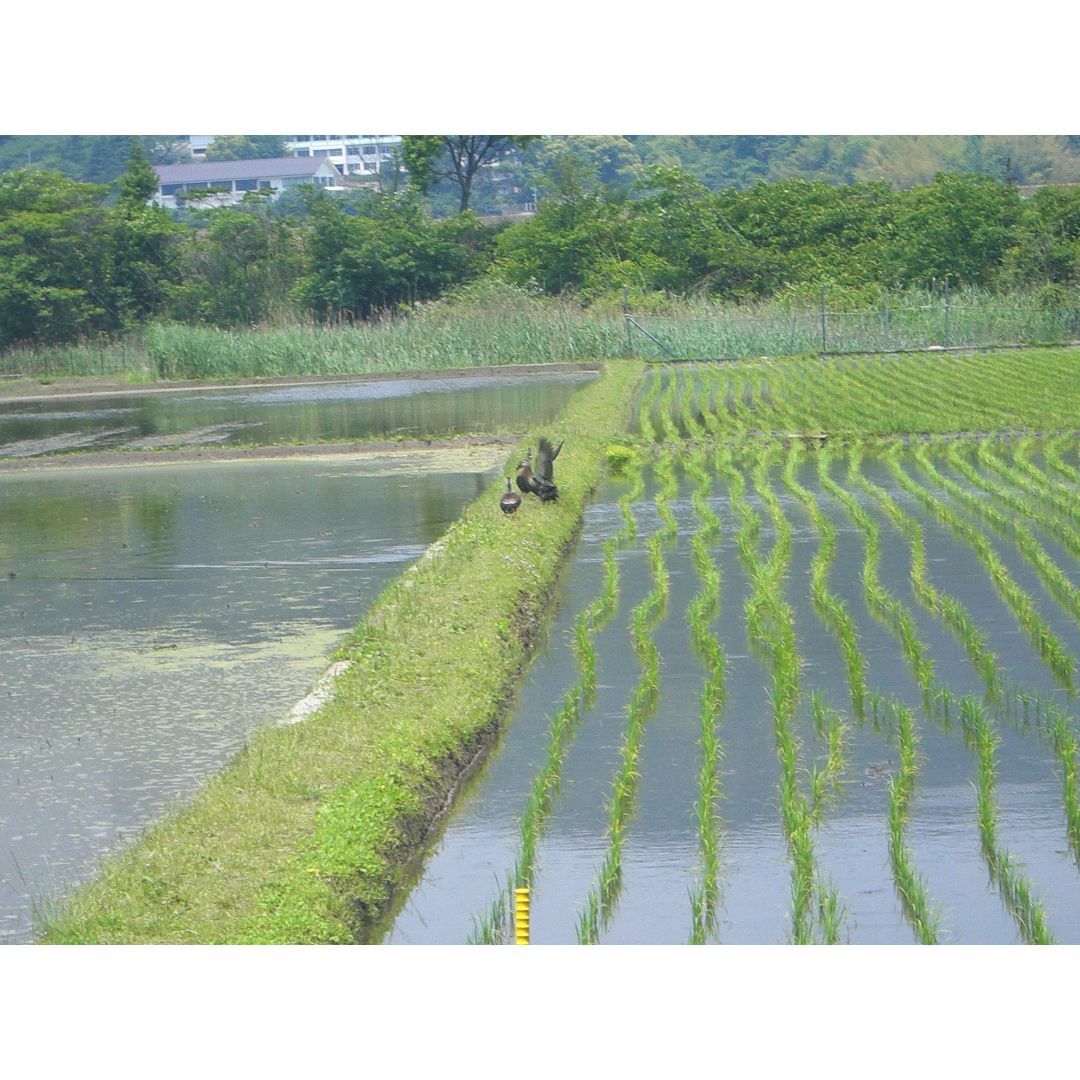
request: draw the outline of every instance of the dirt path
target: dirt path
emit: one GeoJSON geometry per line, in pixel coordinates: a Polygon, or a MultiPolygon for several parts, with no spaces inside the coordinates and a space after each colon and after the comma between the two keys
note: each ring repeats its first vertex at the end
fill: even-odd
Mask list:
{"type": "Polygon", "coordinates": [[[153,465],[223,462],[257,460],[317,459],[321,457],[346,457],[365,458],[395,456],[421,457],[458,454],[470,451],[499,451],[507,449],[519,441],[520,435],[489,436],[483,435],[466,435],[457,438],[401,440],[376,440],[356,442],[246,447],[206,447],[160,450],[110,450],[81,452],[35,457],[0,459],[0,473],[52,469],[129,467],[153,465]]]}

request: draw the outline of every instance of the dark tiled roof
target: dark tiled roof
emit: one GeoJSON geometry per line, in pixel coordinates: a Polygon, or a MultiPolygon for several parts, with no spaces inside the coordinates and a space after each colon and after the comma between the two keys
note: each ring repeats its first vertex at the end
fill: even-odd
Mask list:
{"type": "Polygon", "coordinates": [[[170,184],[200,182],[229,181],[243,179],[263,179],[312,176],[328,160],[323,156],[313,157],[290,157],[211,162],[204,162],[153,166],[161,184],[170,184]]]}

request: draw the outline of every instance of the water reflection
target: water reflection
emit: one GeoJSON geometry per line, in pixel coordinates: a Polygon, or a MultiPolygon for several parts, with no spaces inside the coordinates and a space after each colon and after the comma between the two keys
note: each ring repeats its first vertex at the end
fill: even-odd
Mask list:
{"type": "Polygon", "coordinates": [[[594,372],[560,372],[556,373],[506,373],[448,378],[391,379],[334,383],[309,383],[298,386],[135,394],[0,403],[0,457],[26,457],[85,449],[148,449],[177,446],[349,441],[357,439],[522,431],[553,416],[586,381],[596,377],[594,372]]]}
{"type": "MultiPolygon", "coordinates": [[[[473,919],[485,913],[513,864],[528,787],[543,763],[548,721],[576,666],[568,638],[574,619],[599,588],[599,543],[618,527],[617,489],[610,486],[587,512],[583,539],[572,560],[551,643],[534,664],[502,744],[432,849],[425,870],[386,937],[390,943],[462,943],[473,919]]],[[[700,860],[693,804],[697,794],[699,666],[686,629],[686,605],[698,586],[688,538],[697,525],[684,482],[681,497],[670,504],[681,530],[664,555],[670,578],[669,608],[654,635],[661,658],[660,699],[642,740],[636,812],[624,841],[622,891],[602,942],[676,944],[688,941],[691,925],[689,894],[699,880],[700,860]]],[[[917,715],[920,765],[906,838],[912,861],[942,917],[942,943],[1011,943],[1019,940],[1017,927],[993,884],[981,849],[975,783],[978,765],[959,728],[921,711],[922,696],[895,636],[868,609],[861,575],[865,541],[843,507],[821,490],[813,466],[799,476],[839,527],[830,585],[847,604],[868,663],[871,689],[897,696],[917,715]]],[[[725,524],[711,551],[721,574],[721,604],[713,628],[727,655],[727,702],[722,721],[721,907],[715,939],[728,944],[784,943],[791,932],[791,867],[780,814],[779,768],[770,702],[771,674],[748,647],[744,605],[749,588],[724,483],[717,477],[711,504],[725,524]]],[[[645,542],[658,525],[651,486],[635,509],[640,531],[635,545],[621,552],[619,613],[597,636],[599,689],[595,708],[583,718],[563,768],[561,789],[538,847],[531,919],[534,943],[573,943],[580,912],[606,854],[607,806],[625,725],[625,706],[639,672],[630,644],[629,614],[650,587],[645,542]]],[[[838,892],[844,911],[841,940],[864,944],[913,943],[914,935],[897,898],[889,860],[888,786],[898,767],[895,737],[870,721],[852,725],[843,793],[813,838],[818,871],[838,892]]],[[[997,762],[998,835],[1044,901],[1049,928],[1060,943],[1080,943],[1080,876],[1067,848],[1060,776],[1051,745],[1034,733],[1002,721],[997,762]]],[[[873,477],[922,522],[933,580],[961,598],[997,652],[1007,674],[1030,692],[1065,699],[969,549],[912,503],[877,469],[873,477]]],[[[774,470],[773,486],[793,527],[793,549],[785,590],[795,618],[804,696],[815,690],[827,705],[852,716],[843,655],[808,598],[809,568],[819,540],[806,514],[774,470]]],[[[970,661],[946,629],[920,606],[910,582],[910,550],[880,509],[865,499],[881,530],[881,580],[910,609],[932,650],[937,677],[957,694],[977,691],[970,661]]],[[[803,773],[824,755],[805,698],[797,720],[803,773]]],[[[760,546],[767,551],[776,540],[772,520],[751,483],[748,497],[761,516],[760,546]]]]}
{"type": "Polygon", "coordinates": [[[253,728],[284,715],[321,672],[327,654],[380,590],[444,531],[502,464],[503,451],[477,451],[440,473],[411,468],[403,456],[371,460],[306,460],[114,469],[68,469],[0,475],[0,695],[0,941],[28,941],[33,909],[89,874],[103,854],[132,836],[177,799],[189,796],[240,747],[253,728]]]}

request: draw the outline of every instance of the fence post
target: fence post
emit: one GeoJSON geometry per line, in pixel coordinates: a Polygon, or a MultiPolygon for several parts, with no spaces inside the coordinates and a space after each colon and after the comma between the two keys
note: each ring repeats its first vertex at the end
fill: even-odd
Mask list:
{"type": "Polygon", "coordinates": [[[890,341],[888,294],[887,289],[883,289],[882,314],[882,318],[884,341],[884,351],[889,351],[890,341]]]}
{"type": "Polygon", "coordinates": [[[627,336],[628,356],[634,356],[632,331],[629,317],[628,288],[624,286],[623,293],[623,303],[624,321],[626,328],[627,336]]]}
{"type": "Polygon", "coordinates": [[[949,300],[949,280],[947,275],[944,279],[944,345],[947,347],[950,343],[950,334],[949,317],[950,313],[949,300]]]}
{"type": "Polygon", "coordinates": [[[825,289],[820,289],[820,311],[821,333],[821,348],[822,352],[826,352],[826,320],[825,297],[825,289]]]}

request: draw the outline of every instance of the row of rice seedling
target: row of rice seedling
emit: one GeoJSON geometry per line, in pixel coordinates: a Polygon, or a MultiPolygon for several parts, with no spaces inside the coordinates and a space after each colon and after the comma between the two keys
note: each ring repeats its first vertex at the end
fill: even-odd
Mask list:
{"type": "Polygon", "coordinates": [[[965,736],[975,748],[979,765],[977,785],[979,828],[985,858],[990,869],[991,876],[1026,942],[1034,944],[1054,944],[1046,925],[1042,906],[1035,898],[1030,884],[1019,870],[1012,856],[997,843],[997,816],[995,796],[996,780],[996,754],[999,740],[991,719],[978,701],[969,697],[961,702],[961,715],[965,736]]]}
{"type": "Polygon", "coordinates": [[[814,732],[817,739],[825,743],[826,750],[824,763],[820,767],[814,766],[810,771],[810,813],[815,827],[821,826],[825,809],[829,807],[839,795],[844,775],[848,767],[847,750],[851,727],[841,712],[825,705],[818,691],[814,690],[808,695],[814,732]]]}
{"type": "MultiPolygon", "coordinates": [[[[830,474],[831,452],[827,450],[822,457],[820,474],[822,485],[844,505],[853,519],[863,531],[866,545],[862,577],[869,609],[898,636],[917,682],[925,697],[930,696],[933,680],[933,663],[926,646],[918,636],[913,618],[908,608],[892,593],[881,584],[878,571],[880,560],[880,531],[877,523],[852,493],[835,481],[830,474]]],[[[858,476],[862,450],[860,445],[851,446],[848,459],[848,484],[854,486],[858,476]]]]}
{"type": "Polygon", "coordinates": [[[821,429],[836,435],[846,431],[863,436],[932,431],[982,431],[1005,428],[1074,430],[1079,393],[1072,355],[1062,350],[1025,353],[1022,361],[1013,353],[971,358],[938,355],[889,359],[865,357],[831,361],[801,358],[768,365],[745,365],[744,371],[768,371],[772,405],[767,411],[759,407],[753,424],[741,422],[736,408],[731,427],[772,431],[821,429]]]}
{"type": "Polygon", "coordinates": [[[743,521],[738,538],[740,553],[750,578],[751,590],[744,607],[750,644],[768,663],[772,672],[771,702],[775,745],[780,766],[779,800],[792,869],[792,941],[801,944],[812,943],[816,910],[825,942],[838,941],[842,914],[836,890],[823,881],[817,870],[812,837],[817,824],[814,806],[798,787],[800,749],[794,727],[800,699],[800,665],[794,630],[794,616],[783,595],[783,582],[791,551],[791,527],[768,480],[768,471],[778,447],[762,445],[752,470],[756,492],[769,509],[777,536],[767,558],[759,551],[760,519],[744,494],[745,483],[728,450],[717,449],[716,467],[728,477],[731,506],[743,521]]]}
{"type": "Polygon", "coordinates": [[[678,480],[675,470],[674,454],[666,443],[658,452],[653,467],[654,476],[659,483],[654,499],[661,521],[660,536],[665,541],[674,539],[678,532],[678,524],[670,506],[671,499],[678,494],[678,480]]]}
{"type": "Polygon", "coordinates": [[[781,765],[781,811],[786,825],[793,866],[793,940],[800,944],[812,941],[811,905],[816,897],[817,911],[827,917],[822,927],[827,944],[838,941],[840,903],[835,889],[825,883],[816,869],[812,838],[819,816],[812,794],[827,787],[828,772],[811,771],[811,798],[807,798],[797,787],[799,745],[795,730],[795,722],[800,696],[800,662],[795,636],[794,613],[783,596],[782,585],[791,557],[792,529],[769,479],[769,468],[775,458],[768,447],[758,455],[753,471],[755,490],[768,508],[777,537],[767,562],[767,573],[754,584],[768,590],[766,601],[769,617],[766,624],[772,647],[775,738],[781,765]],[[812,778],[821,775],[816,784],[812,778]]]}
{"type": "Polygon", "coordinates": [[[639,399],[637,419],[637,432],[641,439],[647,444],[655,443],[658,439],[657,430],[652,420],[654,408],[662,388],[662,378],[660,370],[651,372],[646,379],[639,399]]]}
{"type": "Polygon", "coordinates": [[[675,442],[679,440],[680,433],[674,417],[675,398],[677,386],[679,381],[677,371],[671,370],[668,375],[657,401],[657,426],[658,436],[661,440],[675,442]]]}
{"type": "MultiPolygon", "coordinates": [[[[1001,675],[996,658],[988,647],[985,635],[976,627],[967,610],[960,601],[935,587],[929,577],[923,530],[918,520],[908,513],[883,489],[859,473],[857,480],[862,489],[873,495],[889,517],[910,543],[912,555],[911,579],[915,595],[926,608],[938,615],[964,647],[974,668],[982,679],[989,695],[996,698],[1001,694],[1001,675]]],[[[900,468],[898,457],[901,449],[899,444],[893,444],[886,453],[885,460],[894,476],[900,468]]]]}
{"type": "Polygon", "coordinates": [[[1032,439],[1024,438],[1013,447],[1013,466],[1004,461],[993,451],[991,440],[980,440],[975,449],[981,465],[1013,486],[1014,491],[990,485],[981,475],[974,481],[980,488],[994,495],[1011,508],[1034,520],[1061,541],[1075,554],[1080,554],[1080,536],[1072,525],[1061,522],[1060,517],[1073,521],[1080,520],[1080,503],[1076,491],[1056,481],[1034,465],[1028,458],[1032,448],[1032,439]]]}
{"type": "Polygon", "coordinates": [[[653,585],[652,590],[631,613],[631,629],[633,646],[641,667],[641,675],[633,691],[627,710],[627,727],[620,753],[620,763],[614,778],[608,812],[608,851],[595,885],[589,892],[578,918],[577,937],[580,944],[595,944],[613,916],[621,889],[623,844],[635,805],[639,779],[638,762],[646,723],[655,709],[659,695],[660,657],[653,638],[654,628],[665,611],[669,589],[669,581],[664,558],[665,535],[659,529],[646,542],[653,585]]]}
{"type": "Polygon", "coordinates": [[[718,728],[725,699],[727,662],[722,645],[709,627],[719,605],[721,582],[720,573],[710,553],[710,545],[720,532],[721,520],[708,503],[711,484],[703,450],[698,449],[684,458],[686,473],[695,480],[691,497],[699,526],[691,538],[692,559],[702,586],[687,608],[693,646],[701,660],[705,671],[700,702],[700,759],[698,797],[695,807],[701,855],[701,884],[691,892],[691,944],[703,944],[715,929],[718,905],[720,846],[717,806],[720,795],[720,768],[722,757],[718,728]]]}
{"type": "Polygon", "coordinates": [[[1080,741],[1067,715],[1055,706],[1049,706],[1045,714],[1045,722],[1049,730],[1056,756],[1061,768],[1061,776],[1065,811],[1067,839],[1075,861],[1080,868],[1080,794],[1077,777],[1080,764],[1080,741]]]}
{"type": "MultiPolygon", "coordinates": [[[[933,941],[937,933],[937,917],[926,915],[924,891],[920,882],[913,878],[903,846],[902,827],[906,819],[910,793],[905,776],[914,776],[913,751],[904,747],[912,738],[912,717],[907,709],[899,705],[890,705],[898,724],[901,769],[890,786],[890,853],[898,890],[921,941],[933,941]]],[[[990,692],[1000,694],[1001,682],[991,655],[985,649],[983,639],[959,604],[946,598],[931,586],[926,578],[925,555],[917,523],[902,511],[888,495],[864,478],[860,478],[863,487],[877,495],[890,515],[912,543],[914,551],[912,577],[916,591],[930,607],[936,609],[967,646],[974,665],[984,677],[990,692]]],[[[984,730],[983,743],[976,743],[980,765],[979,815],[984,841],[984,855],[993,880],[997,882],[1007,906],[1016,918],[1027,940],[1047,941],[1040,911],[1030,902],[1030,890],[1010,857],[993,844],[992,774],[984,730]]],[[[943,708],[947,724],[950,693],[942,687],[932,699],[943,708]]],[[[978,708],[985,719],[982,707],[973,699],[966,699],[961,708],[978,708]]],[[[895,448],[889,455],[893,467],[898,468],[895,448]]],[[[965,719],[965,730],[971,728],[965,719]]]]}
{"type": "MultiPolygon", "coordinates": [[[[1046,463],[1055,471],[1074,484],[1080,484],[1080,470],[1070,465],[1062,459],[1060,447],[1064,442],[1057,440],[1050,440],[1043,445],[1043,456],[1046,463]]],[[[1072,448],[1076,449],[1075,442],[1072,448]]]]}
{"type": "MultiPolygon", "coordinates": [[[[1070,690],[1075,684],[1075,661],[1039,613],[1030,596],[1019,587],[985,536],[950,506],[934,495],[901,468],[895,474],[902,485],[974,549],[1004,599],[1054,675],[1070,690]]],[[[929,457],[925,447],[919,446],[914,453],[915,459],[927,476],[940,485],[943,479],[929,457]]]]}
{"type": "Polygon", "coordinates": [[[918,770],[918,743],[914,717],[911,711],[899,702],[885,701],[886,706],[894,721],[898,747],[899,769],[889,782],[889,853],[894,883],[903,910],[914,931],[917,941],[922,944],[937,944],[940,931],[940,914],[932,907],[924,881],[913,867],[906,842],[906,829],[910,816],[910,806],[918,770]]]}
{"type": "Polygon", "coordinates": [[[697,366],[687,371],[682,372],[679,380],[680,390],[679,395],[680,427],[684,437],[695,442],[705,438],[708,433],[704,425],[704,416],[708,409],[708,392],[701,382],[697,366]]]}
{"type": "Polygon", "coordinates": [[[784,478],[788,487],[803,503],[818,533],[821,542],[811,564],[811,596],[816,609],[822,621],[834,635],[839,643],[844,658],[853,711],[856,718],[861,721],[865,716],[866,680],[866,662],[861,650],[854,622],[842,599],[828,587],[829,576],[836,550],[836,529],[830,518],[821,509],[815,496],[797,481],[797,471],[806,454],[801,443],[794,443],[789,450],[785,463],[784,478]]]}
{"type": "MultiPolygon", "coordinates": [[[[984,498],[980,498],[971,490],[939,473],[942,488],[972,512],[988,521],[999,533],[1012,538],[1064,609],[1080,620],[1080,592],[1027,527],[1014,516],[1003,514],[984,498]]],[[[973,486],[1009,503],[1009,493],[998,485],[986,481],[961,455],[959,446],[954,443],[947,448],[946,455],[948,462],[965,476],[973,486]]],[[[1024,511],[1024,505],[1015,503],[1012,508],[1024,511]]]]}
{"type": "MultiPolygon", "coordinates": [[[[1007,715],[1018,699],[1024,701],[1025,711],[1029,696],[1006,684],[993,655],[986,647],[984,634],[975,626],[965,608],[956,600],[939,591],[929,582],[921,527],[915,519],[903,511],[887,492],[861,476],[861,486],[876,495],[889,515],[908,538],[913,550],[912,579],[916,594],[931,609],[936,611],[965,647],[975,669],[981,676],[987,689],[988,700],[996,710],[1007,715]]],[[[1054,718],[1046,722],[1052,747],[1061,770],[1066,814],[1068,843],[1080,863],[1080,835],[1075,826],[1078,803],[1076,784],[1076,759],[1077,741],[1066,716],[1051,706],[1041,706],[1036,697],[1036,716],[1049,712],[1054,718]]],[[[935,696],[947,724],[951,694],[943,687],[935,696]]],[[[899,469],[899,446],[892,446],[885,458],[895,476],[899,469]]]]}
{"type": "Polygon", "coordinates": [[[506,884],[485,912],[473,918],[473,929],[468,940],[475,944],[494,944],[511,939],[514,888],[532,886],[536,871],[536,851],[561,781],[562,768],[582,717],[593,707],[596,689],[596,652],[593,639],[615,614],[618,605],[619,575],[616,551],[633,540],[635,533],[632,502],[643,484],[641,467],[630,464],[629,488],[620,502],[625,511],[622,527],[603,543],[603,573],[601,590],[589,605],[582,609],[575,621],[573,647],[578,664],[579,678],[567,691],[550,721],[548,751],[543,767],[534,778],[522,817],[519,848],[513,869],[507,876],[506,884]]]}

